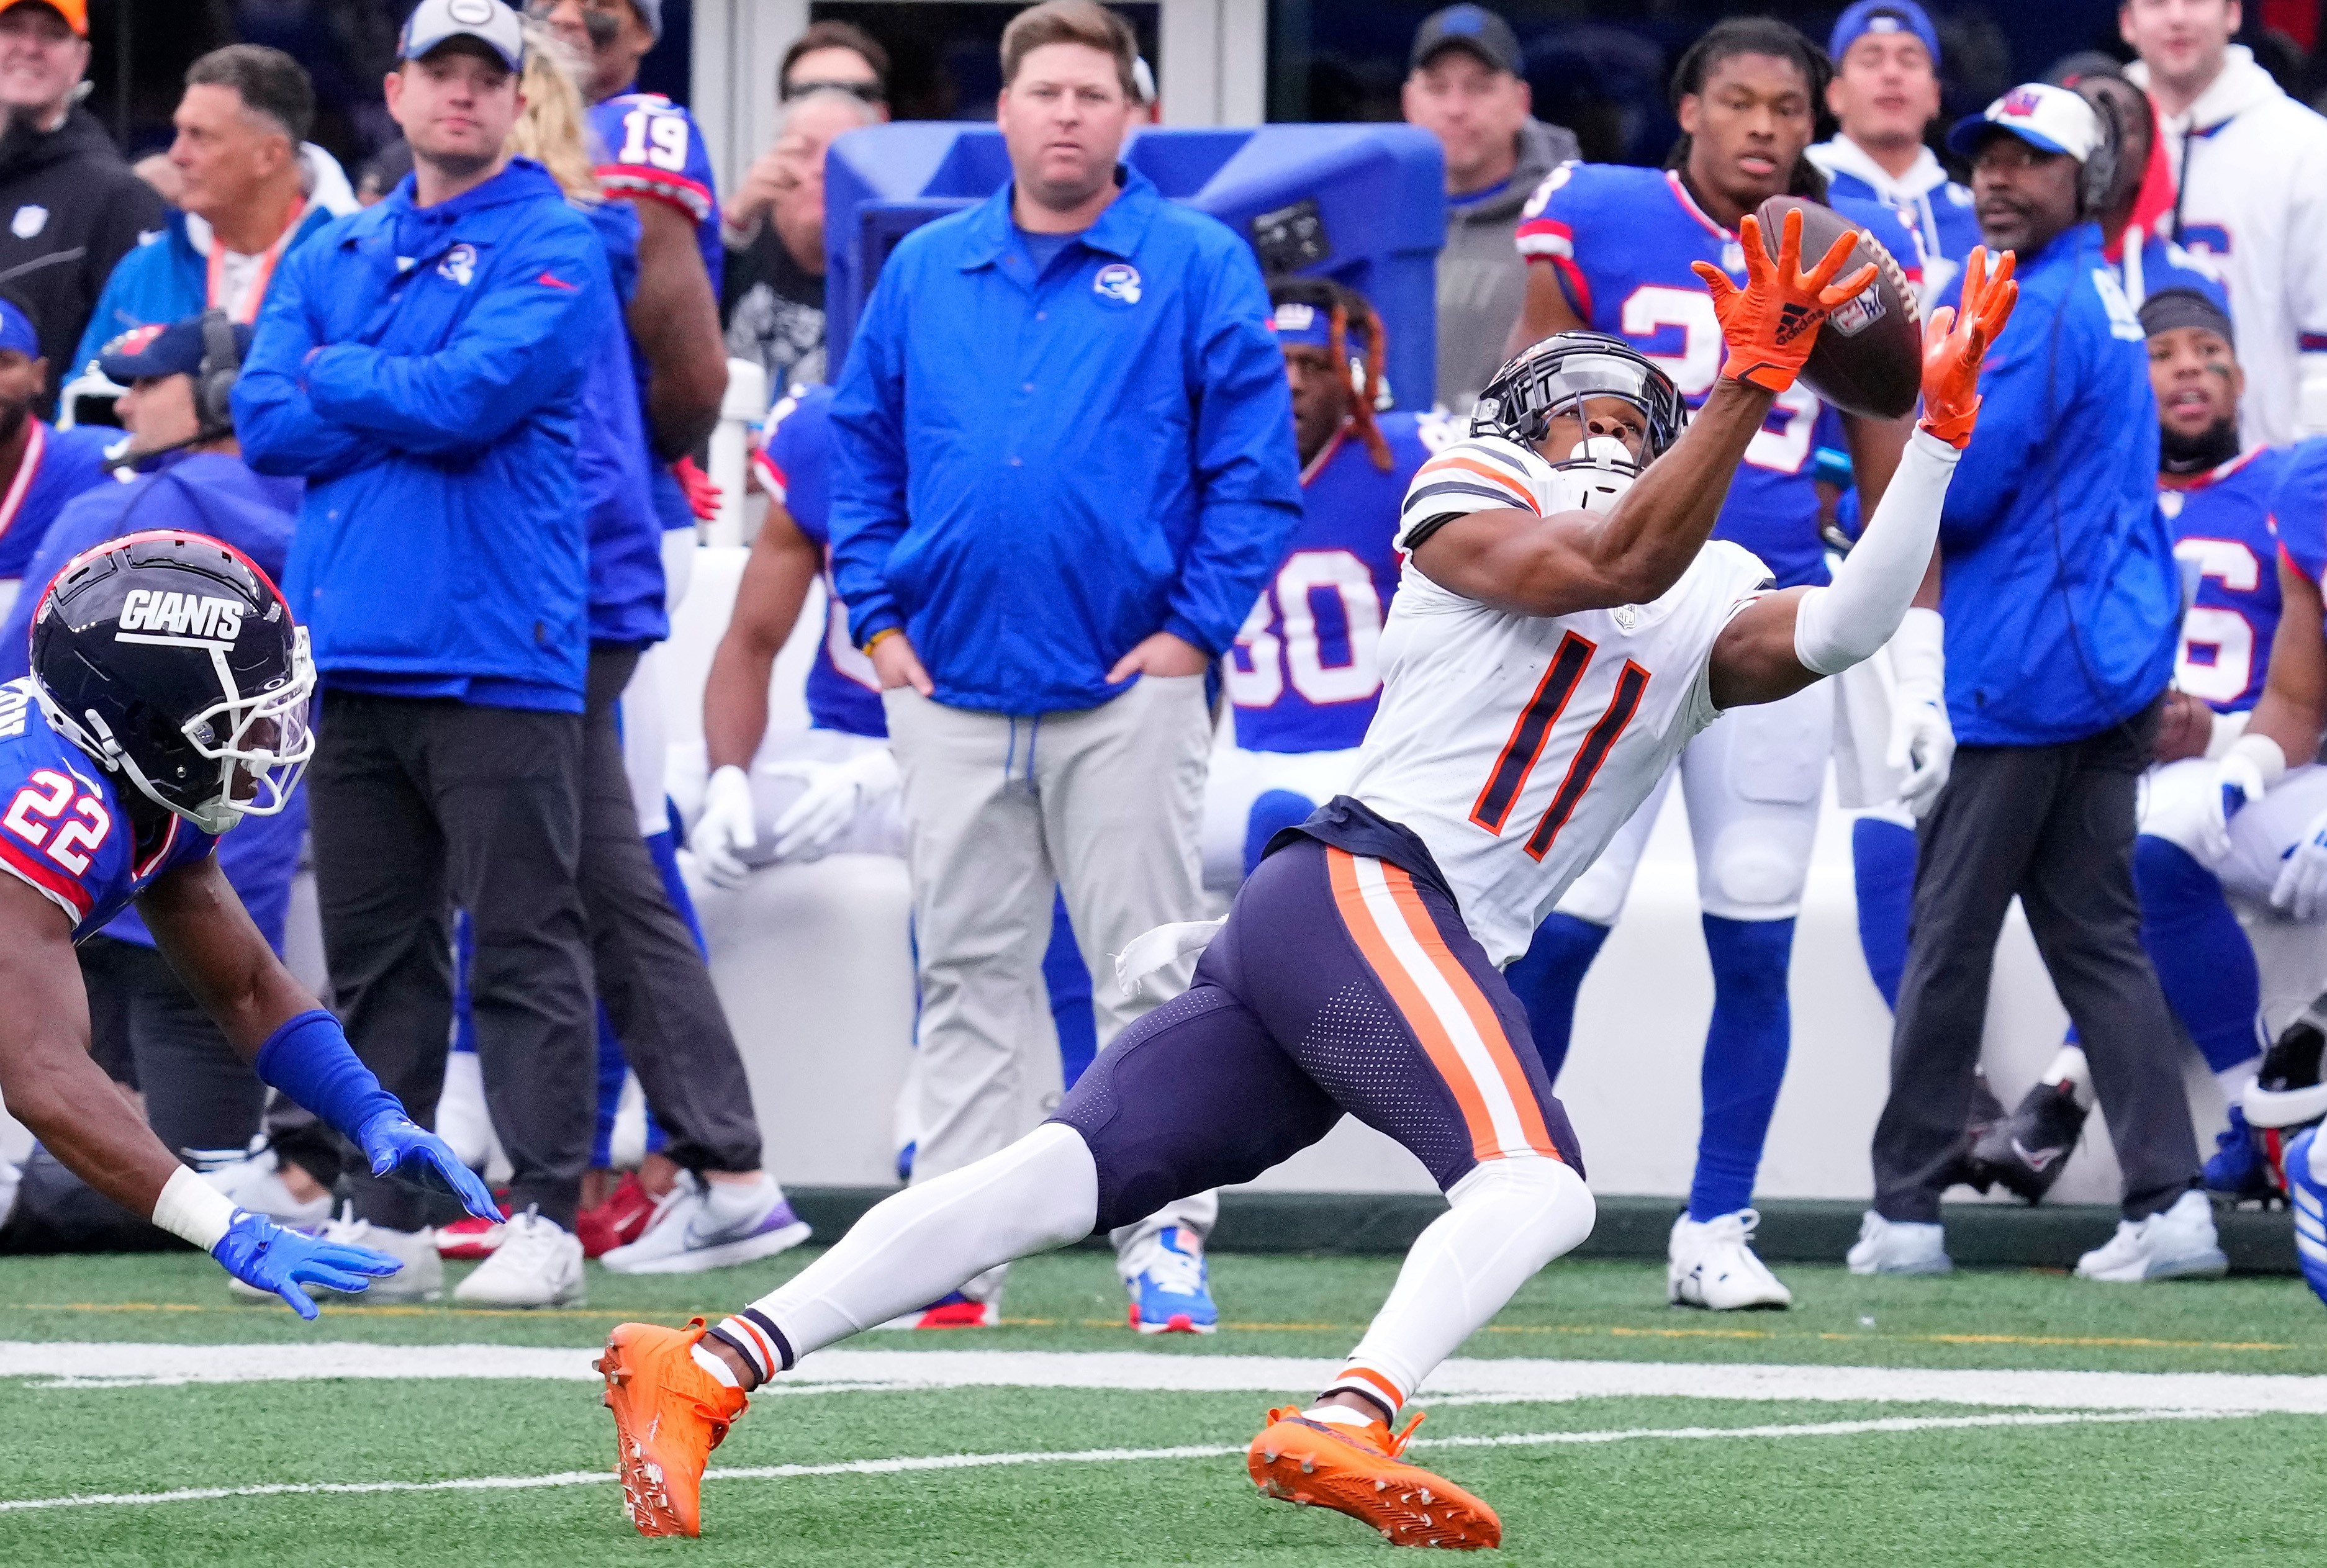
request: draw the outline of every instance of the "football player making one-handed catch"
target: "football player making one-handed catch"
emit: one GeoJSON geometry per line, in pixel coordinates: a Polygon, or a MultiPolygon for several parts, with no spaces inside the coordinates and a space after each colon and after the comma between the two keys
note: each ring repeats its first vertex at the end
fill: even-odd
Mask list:
{"type": "Polygon", "coordinates": [[[72,947],[134,902],[170,964],[257,1075],[358,1144],[375,1172],[433,1172],[475,1215],[500,1218],[485,1187],[435,1135],[417,1127],[353,1054],[338,1022],[291,976],[250,919],[211,853],[216,838],[247,815],[270,815],[287,806],[313,745],[306,716],[315,678],[305,639],[268,577],[232,547],[197,534],[151,530],[112,540],[69,561],[49,585],[33,622],[30,677],[0,688],[0,1097],[70,1171],[127,1209],[210,1252],[238,1280],[279,1295],[305,1319],[318,1312],[304,1286],[355,1293],[401,1265],[372,1249],[313,1239],[238,1208],[166,1151],[90,1057],[89,1013],[72,947]]]}
{"type": "MultiPolygon", "coordinates": [[[[1722,379],[1682,434],[1682,400],[1663,373],[1618,340],[1576,331],[1538,342],[1500,372],[1479,404],[1472,435],[1416,476],[1399,524],[1406,573],[1383,635],[1385,690],[1350,790],[1277,838],[1203,952],[1192,988],[1144,1017],[1098,1059],[1049,1123],[1002,1153],[889,1199],[791,1282],[714,1327],[618,1326],[601,1362],[631,1521],[645,1534],[696,1533],[706,1458],[758,1386],[813,1351],[912,1309],[996,1263],[1075,1242],[1191,1192],[1249,1179],[1323,1136],[1346,1111],[1396,1138],[1432,1171],[1451,1205],[1413,1246],[1391,1294],[1338,1377],[1309,1408],[1273,1411],[1248,1461],[1265,1493],[1350,1513],[1401,1545],[1479,1547],[1500,1539],[1494,1512],[1454,1485],[1403,1461],[1399,1410],[1422,1380],[1545,1264],[1581,1242],[1594,1220],[1575,1140],[1501,974],[1558,895],[1637,807],[1681,746],[1729,705],[1774,701],[1868,657],[1892,636],[1923,576],[1955,460],[1975,423],[1978,364],[2016,297],[2008,255],[1990,279],[1977,255],[1960,319],[1935,315],[1925,341],[1922,424],[1861,543],[1828,585],[1770,593],[1768,570],[1741,546],[1706,541],[1732,473],[1777,396],[1793,383],[1827,313],[1867,287],[1873,266],[1836,283],[1848,246],[1800,271],[1800,212],[1791,211],[1774,260],[1749,217],[1747,286],[1708,277],[1731,354],[1722,379]]],[[[1170,948],[1192,928],[1164,928],[1133,945],[1170,948]]]]}

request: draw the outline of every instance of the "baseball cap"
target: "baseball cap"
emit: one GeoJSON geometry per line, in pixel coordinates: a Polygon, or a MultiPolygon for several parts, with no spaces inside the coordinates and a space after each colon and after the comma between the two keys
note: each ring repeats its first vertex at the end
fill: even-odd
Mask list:
{"type": "Polygon", "coordinates": [[[1522,54],[1515,33],[1507,21],[1495,13],[1475,4],[1460,4],[1441,9],[1425,19],[1414,38],[1409,66],[1419,70],[1444,50],[1457,47],[1468,50],[1493,70],[1517,75],[1522,67],[1522,54]]]}
{"type": "Polygon", "coordinates": [[[1936,31],[1926,12],[1915,0],[1858,0],[1844,12],[1830,34],[1827,54],[1838,64],[1848,49],[1863,37],[1871,34],[1908,33],[1921,42],[1935,69],[1940,61],[1941,52],[1936,31]]]}
{"type": "Polygon", "coordinates": [[[58,14],[75,34],[84,38],[89,36],[89,28],[86,0],[0,0],[0,14],[24,4],[42,4],[58,14]]]}
{"type": "Polygon", "coordinates": [[[2083,97],[2070,89],[2037,83],[2018,85],[1989,105],[1982,114],[1967,117],[1951,128],[1946,140],[1950,150],[1966,156],[1972,155],[1991,129],[2007,132],[2043,153],[2066,154],[2083,164],[2102,140],[2103,132],[2098,113],[2083,97]]]}
{"type": "MultiPolygon", "coordinates": [[[[108,342],[98,355],[98,368],[107,378],[125,387],[138,378],[199,374],[205,350],[201,315],[197,314],[166,324],[150,324],[134,328],[108,342]]],[[[254,331],[248,322],[234,325],[238,359],[247,359],[254,331]]]]}
{"type": "Polygon", "coordinates": [[[492,50],[512,72],[521,70],[524,59],[524,36],[519,14],[500,0],[421,0],[405,24],[398,47],[398,59],[409,60],[421,58],[450,39],[463,35],[476,38],[492,50]]]}

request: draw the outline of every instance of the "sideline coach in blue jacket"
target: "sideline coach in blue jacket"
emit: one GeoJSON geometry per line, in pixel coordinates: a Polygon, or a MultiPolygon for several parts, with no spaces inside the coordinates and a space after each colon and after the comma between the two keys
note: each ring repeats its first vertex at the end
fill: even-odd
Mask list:
{"type": "MultiPolygon", "coordinates": [[[[415,172],[378,205],[340,220],[287,257],[268,295],[233,406],[248,459],[257,470],[308,480],[285,589],[295,614],[310,627],[324,690],[317,754],[309,777],[318,883],[333,995],[357,1052],[425,1123],[439,1095],[453,1003],[447,925],[454,905],[469,910],[476,935],[472,1008],[490,1106],[515,1168],[510,1201],[569,1232],[591,1144],[595,1055],[591,964],[576,877],[588,630],[586,517],[576,490],[577,408],[593,346],[621,327],[599,239],[543,167],[502,150],[519,107],[520,23],[499,0],[423,0],[407,24],[387,98],[415,153],[415,172]]],[[[579,1298],[580,1252],[569,1235],[533,1246],[531,1227],[513,1225],[509,1244],[460,1288],[460,1300],[528,1305],[579,1298]]],[[[377,1228],[414,1233],[426,1223],[418,1193],[356,1171],[357,1213],[377,1228]]]]}
{"type": "Polygon", "coordinates": [[[2154,502],[2158,428],[2143,331],[2105,258],[2085,191],[2105,151],[2098,116],[2073,91],[2023,85],[1954,128],[1949,145],[1973,160],[1976,208],[1986,245],[2017,252],[2020,306],[1986,360],[1982,420],[1947,499],[1940,533],[1949,715],[1958,743],[1949,780],[1920,827],[1911,943],[1896,1013],[1890,1098],[1874,1134],[1875,1209],[1850,1261],[1857,1272],[1930,1272],[1947,1265],[1939,1227],[1941,1190],[1966,1176],[1963,1156],[1995,943],[2012,898],[2019,896],[2051,979],[2083,1039],[2122,1169],[2124,1227],[2079,1265],[2087,1277],[2136,1279],[2221,1270],[2182,1082],[2175,1028],[2142,944],[2131,869],[2137,779],[2147,764],[2176,646],[2181,597],[2169,534],[2154,502]]]}
{"type": "MultiPolygon", "coordinates": [[[[914,1179],[940,1175],[997,1150],[1027,1130],[1012,1120],[1033,987],[1051,927],[1054,881],[1095,976],[1144,929],[1201,916],[1197,828],[1211,731],[1203,672],[1229,646],[1299,516],[1289,391],[1257,264],[1245,242],[1218,220],[1172,203],[1117,158],[1136,109],[1130,30],[1089,0],[1054,0],[1014,17],[1002,42],[1005,90],[997,110],[1014,178],[989,201],[910,234],[884,266],[835,396],[834,570],[854,638],[875,664],[904,792],[922,999],[919,1063],[924,1095],[914,1179]]],[[[1095,988],[1100,1047],[1142,1012],[1110,982],[1095,988]]]]}

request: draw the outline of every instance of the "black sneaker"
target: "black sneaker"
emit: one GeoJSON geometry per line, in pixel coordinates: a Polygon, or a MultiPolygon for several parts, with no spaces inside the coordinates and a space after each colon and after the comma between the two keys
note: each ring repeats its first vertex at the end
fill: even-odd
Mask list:
{"type": "Polygon", "coordinates": [[[1993,1126],[2005,1118],[2005,1112],[1990,1087],[1984,1070],[1976,1070],[1971,1100],[1965,1131],[1958,1144],[1953,1169],[1942,1186],[1960,1183],[1971,1187],[1985,1195],[1993,1184],[1995,1176],[1973,1158],[1973,1150],[1993,1126]]]}
{"type": "Polygon", "coordinates": [[[1976,1141],[1970,1162],[1981,1173],[2032,1204],[2040,1201],[2058,1180],[2079,1136],[2088,1112],[2078,1106],[2072,1089],[2066,1083],[2035,1085],[2010,1115],[1994,1124],[1976,1141]]]}

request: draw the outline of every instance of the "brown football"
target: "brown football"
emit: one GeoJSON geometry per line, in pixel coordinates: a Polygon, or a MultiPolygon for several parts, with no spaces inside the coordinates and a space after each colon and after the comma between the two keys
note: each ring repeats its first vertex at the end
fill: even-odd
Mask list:
{"type": "Polygon", "coordinates": [[[1838,236],[1855,232],[1858,243],[1841,276],[1871,261],[1879,268],[1875,280],[1861,295],[1834,312],[1823,326],[1799,379],[1819,397],[1846,413],[1889,420],[1912,413],[1920,391],[1921,323],[1915,293],[1896,259],[1878,239],[1827,207],[1790,196],[1776,196],[1762,202],[1755,214],[1763,230],[1765,247],[1775,254],[1787,210],[1802,210],[1801,256],[1806,269],[1821,257],[1838,236]]]}

